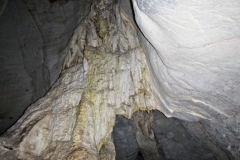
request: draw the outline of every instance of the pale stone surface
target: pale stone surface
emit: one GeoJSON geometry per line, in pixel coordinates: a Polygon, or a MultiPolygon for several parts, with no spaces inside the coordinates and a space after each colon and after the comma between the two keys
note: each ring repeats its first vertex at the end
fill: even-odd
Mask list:
{"type": "Polygon", "coordinates": [[[150,43],[153,45],[157,52],[151,54],[147,54],[149,59],[154,78],[156,79],[155,90],[166,112],[174,116],[179,116],[184,115],[185,119],[193,120],[187,115],[192,115],[199,118],[210,119],[218,115],[227,118],[233,115],[237,111],[239,111],[240,99],[239,97],[240,93],[240,73],[238,72],[240,68],[240,37],[240,31],[239,27],[240,21],[240,5],[238,0],[228,1],[223,0],[218,2],[203,1],[195,2],[189,0],[181,1],[177,0],[171,1],[143,1],[134,1],[135,5],[136,19],[141,30],[150,43]]]}
{"type": "Polygon", "coordinates": [[[240,141],[239,139],[240,135],[239,129],[240,123],[238,122],[240,109],[240,62],[240,4],[238,0],[229,1],[225,0],[217,1],[196,1],[186,0],[182,1],[178,0],[161,1],[153,0],[148,1],[140,0],[133,0],[135,15],[137,23],[146,39],[140,35],[141,43],[145,49],[151,73],[154,94],[163,111],[163,113],[169,117],[176,117],[180,119],[191,121],[202,121],[203,125],[214,138],[214,139],[227,153],[229,150],[234,157],[240,157],[239,145],[240,141]],[[228,140],[220,138],[223,134],[227,134],[229,138],[228,140]],[[234,149],[228,145],[235,146],[234,149]]]}
{"type": "Polygon", "coordinates": [[[87,70],[80,63],[79,65],[64,71],[61,76],[59,80],[55,83],[51,90],[42,98],[28,108],[23,116],[7,133],[6,137],[11,136],[7,141],[1,141],[1,157],[6,159],[10,159],[13,154],[11,152],[16,152],[19,158],[24,159],[35,159],[39,156],[45,155],[45,159],[46,158],[53,155],[56,158],[61,158],[67,155],[68,146],[70,146],[71,137],[76,121],[77,111],[76,107],[79,103],[87,78],[86,74],[87,70]],[[9,153],[5,146],[9,146],[14,149],[9,153]]]}
{"type": "MultiPolygon", "coordinates": [[[[239,5],[237,0],[229,1],[221,0],[221,4],[214,1],[193,2],[189,0],[174,0],[164,1],[150,0],[146,1],[140,0],[134,1],[135,17],[143,35],[139,31],[139,36],[142,47],[140,46],[135,26],[126,16],[132,14],[125,9],[125,4],[112,3],[112,0],[101,0],[92,4],[91,11],[82,23],[76,28],[71,39],[66,47],[62,51],[62,55],[66,55],[62,60],[63,66],[57,69],[62,69],[62,73],[58,80],[46,95],[28,108],[22,118],[5,134],[0,139],[0,159],[115,159],[115,149],[111,135],[117,114],[130,118],[135,111],[140,110],[149,111],[153,109],[159,110],[167,116],[190,121],[198,121],[194,123],[181,121],[182,126],[173,123],[173,119],[169,120],[162,115],[156,115],[155,128],[149,125],[151,119],[145,123],[139,119],[139,127],[142,131],[137,136],[139,145],[143,150],[144,143],[150,143],[150,141],[140,141],[139,139],[144,136],[153,139],[153,129],[158,142],[158,149],[161,148],[167,157],[180,157],[182,152],[190,159],[195,156],[192,150],[194,141],[186,142],[185,139],[196,138],[209,148],[214,150],[210,154],[203,157],[218,157],[218,153],[223,152],[220,158],[236,159],[240,157],[239,134],[240,123],[239,104],[239,47],[239,5]],[[173,155],[169,147],[178,147],[173,155]],[[187,150],[181,151],[185,144],[189,146],[187,150]],[[165,143],[161,143],[162,138],[165,143]]],[[[50,58],[52,67],[56,60],[50,58]]]]}
{"type": "MultiPolygon", "coordinates": [[[[152,111],[150,112],[145,112],[139,111],[134,114],[132,119],[133,119],[135,124],[137,128],[137,132],[136,137],[139,147],[139,150],[142,154],[145,160],[159,160],[160,158],[157,147],[157,142],[153,128],[153,120],[152,111]]],[[[161,129],[162,131],[162,128],[161,129]]]]}
{"type": "Polygon", "coordinates": [[[65,49],[66,55],[63,68],[64,70],[61,76],[57,82],[48,93],[34,104],[30,106],[23,116],[1,139],[1,153],[2,159],[8,159],[12,157],[24,159],[96,159],[104,159],[108,157],[113,160],[115,156],[115,151],[111,136],[112,130],[115,123],[115,118],[117,114],[130,118],[135,111],[140,110],[150,110],[158,106],[151,94],[148,69],[146,65],[146,59],[143,51],[139,44],[136,31],[130,20],[120,11],[119,5],[105,1],[100,1],[97,5],[93,4],[90,14],[86,18],[76,29],[69,43],[65,49]],[[103,2],[106,8],[102,8],[103,2]]]}

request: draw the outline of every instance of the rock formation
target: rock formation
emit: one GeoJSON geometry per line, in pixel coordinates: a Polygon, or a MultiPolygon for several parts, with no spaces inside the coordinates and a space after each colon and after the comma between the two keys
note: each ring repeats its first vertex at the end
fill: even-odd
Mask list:
{"type": "MultiPolygon", "coordinates": [[[[240,155],[240,75],[239,71],[240,67],[240,28],[240,5],[237,0],[216,2],[206,0],[199,2],[187,0],[160,0],[132,0],[132,4],[128,1],[119,0],[71,1],[63,0],[53,1],[49,0],[37,7],[38,2],[33,1],[9,2],[4,1],[4,7],[0,7],[0,20],[6,18],[6,14],[12,11],[14,7],[18,9],[22,18],[27,18],[26,22],[20,21],[15,33],[12,28],[6,28],[11,22],[3,24],[5,29],[0,31],[5,36],[1,40],[1,53],[10,53],[21,57],[22,61],[18,63],[17,58],[11,63],[15,63],[13,68],[2,67],[2,72],[19,73],[19,78],[9,84],[20,83],[18,91],[28,92],[20,105],[22,112],[24,107],[38,99],[35,103],[30,105],[19,120],[0,137],[0,159],[67,159],[71,160],[84,159],[108,159],[127,160],[144,159],[148,160],[161,159],[238,159],[240,155]],[[5,31],[18,34],[16,41],[12,41],[14,35],[6,36],[5,31]],[[21,30],[25,24],[25,30],[29,29],[28,25],[34,24],[32,35],[30,31],[21,30]],[[9,45],[14,46],[12,50],[3,48],[9,45]],[[50,27],[48,21],[53,21],[50,27]],[[13,69],[22,66],[17,71],[13,69]]],[[[2,103],[14,107],[13,103],[19,102],[19,98],[12,102],[2,101],[2,103]]],[[[6,109],[1,112],[3,117],[9,112],[8,116],[14,113],[6,109]]],[[[5,76],[1,85],[6,85],[10,76],[5,76]]],[[[9,61],[3,59],[2,66],[11,66],[9,61]]],[[[1,97],[12,90],[6,87],[1,97]]],[[[18,92],[14,97],[22,98],[18,92]]]]}
{"type": "Polygon", "coordinates": [[[176,117],[183,120],[192,121],[200,121],[207,131],[224,151],[229,152],[236,157],[240,157],[239,153],[240,149],[239,146],[240,134],[239,130],[240,110],[240,82],[239,64],[240,56],[240,31],[239,26],[240,22],[239,15],[240,2],[236,1],[226,1],[224,0],[216,2],[210,1],[203,1],[199,2],[188,0],[182,1],[178,0],[162,1],[155,1],[133,0],[135,15],[137,23],[148,42],[142,37],[141,43],[145,48],[148,61],[148,65],[151,71],[151,76],[153,80],[153,93],[157,101],[162,108],[164,114],[171,117],[176,117]]]}
{"type": "Polygon", "coordinates": [[[34,102],[45,94],[50,88],[59,76],[65,55],[64,49],[73,33],[73,31],[76,27],[83,19],[90,10],[90,1],[82,0],[75,1],[61,0],[54,2],[54,0],[45,0],[41,1],[35,0],[31,1],[27,0],[17,1],[9,1],[5,0],[0,2],[0,20],[1,27],[0,32],[0,76],[1,74],[0,83],[0,104],[1,108],[0,117],[0,133],[1,133],[12,125],[20,118],[27,106],[34,102]]]}
{"type": "Polygon", "coordinates": [[[111,159],[115,156],[114,147],[100,151],[103,145],[108,143],[113,146],[111,137],[116,115],[123,115],[130,118],[133,113],[138,110],[149,110],[158,107],[150,91],[150,84],[145,55],[138,41],[136,29],[129,19],[123,13],[119,11],[119,5],[112,2],[101,1],[91,6],[91,11],[83,22],[76,28],[72,37],[68,45],[64,51],[66,55],[61,76],[46,95],[28,108],[25,113],[21,118],[6,134],[2,139],[2,151],[3,157],[12,158],[15,153],[17,157],[23,159],[61,159],[79,159],[79,157],[91,159],[97,159],[106,156],[111,159]]]}

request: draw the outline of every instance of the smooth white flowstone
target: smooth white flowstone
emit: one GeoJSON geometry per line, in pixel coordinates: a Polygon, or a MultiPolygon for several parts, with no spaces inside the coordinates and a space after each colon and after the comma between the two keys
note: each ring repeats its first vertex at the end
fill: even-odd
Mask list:
{"type": "MultiPolygon", "coordinates": [[[[132,0],[134,8],[136,21],[140,29],[144,36],[139,36],[142,45],[145,50],[151,72],[152,82],[154,85],[153,92],[165,115],[169,117],[175,117],[189,121],[202,121],[209,132],[224,149],[228,148],[228,143],[239,144],[239,131],[235,130],[240,125],[236,119],[239,119],[240,105],[240,30],[240,2],[237,0],[227,1],[229,0],[212,1],[172,0],[168,1],[162,0],[152,0],[148,1],[142,0],[132,0]],[[229,134],[230,140],[224,140],[218,135],[222,134],[229,134]]],[[[239,151],[235,150],[230,150],[235,157],[239,157],[239,151]]]]}
{"type": "Polygon", "coordinates": [[[159,95],[159,99],[166,110],[166,113],[189,120],[198,119],[210,119],[219,115],[227,118],[233,115],[239,109],[240,101],[239,97],[240,93],[240,75],[239,71],[240,67],[240,30],[239,26],[240,22],[240,5],[238,1],[193,1],[188,0],[182,1],[177,0],[173,1],[134,1],[134,5],[136,20],[142,32],[147,39],[156,50],[156,52],[147,54],[153,75],[156,82],[154,90],[159,95]],[[189,114],[194,116],[187,116],[189,114]]]}

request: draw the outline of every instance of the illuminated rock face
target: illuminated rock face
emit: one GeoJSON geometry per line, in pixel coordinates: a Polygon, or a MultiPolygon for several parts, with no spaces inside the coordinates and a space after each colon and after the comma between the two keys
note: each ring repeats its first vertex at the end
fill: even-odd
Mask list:
{"type": "MultiPolygon", "coordinates": [[[[114,4],[112,0],[100,0],[93,3],[90,12],[75,30],[67,46],[61,52],[62,58],[60,77],[45,96],[30,106],[16,124],[9,129],[0,139],[0,159],[87,159],[91,160],[100,159],[129,159],[136,157],[150,159],[199,159],[236,159],[240,157],[239,134],[239,97],[239,58],[239,5],[237,1],[220,1],[223,6],[206,1],[196,2],[186,1],[150,1],[132,0],[137,24],[132,24],[134,20],[129,5],[122,0],[114,4]],[[129,127],[126,119],[117,119],[117,128],[113,129],[117,114],[129,118],[138,110],[145,112],[133,117],[136,129],[132,125],[129,127]],[[132,147],[127,145],[128,154],[118,156],[123,147],[120,142],[130,140],[121,133],[132,136],[132,147]],[[166,118],[162,113],[169,117],[176,117],[170,119],[166,118]],[[195,147],[199,147],[196,153],[195,147]]],[[[68,2],[59,0],[59,3],[68,2]]]]}
{"type": "Polygon", "coordinates": [[[167,114],[188,120],[207,119],[212,119],[215,117],[228,118],[234,115],[239,110],[240,100],[240,85],[239,81],[240,75],[239,68],[240,70],[240,31],[239,27],[240,21],[240,5],[238,0],[228,1],[223,0],[218,2],[202,1],[200,2],[187,0],[181,1],[179,0],[161,1],[151,0],[153,1],[134,0],[134,7],[136,15],[136,20],[142,32],[155,49],[155,51],[148,51],[147,55],[153,76],[155,80],[155,88],[156,96],[167,114]]]}
{"type": "Polygon", "coordinates": [[[217,1],[210,1],[172,0],[168,1],[160,0],[152,0],[148,1],[140,0],[133,0],[136,21],[141,31],[148,41],[141,37],[141,44],[144,46],[154,86],[153,93],[156,99],[162,108],[164,114],[168,116],[190,121],[201,121],[203,125],[216,141],[223,149],[231,152],[235,157],[239,157],[240,120],[240,71],[240,27],[240,4],[238,0],[229,1],[225,0],[217,1]]]}
{"type": "Polygon", "coordinates": [[[115,159],[115,150],[111,137],[116,115],[121,115],[130,118],[135,111],[142,110],[149,111],[158,107],[157,103],[151,93],[149,75],[145,55],[138,41],[136,29],[129,19],[120,11],[119,5],[104,1],[100,2],[92,6],[91,11],[84,21],[76,28],[72,37],[68,45],[63,51],[66,55],[61,76],[46,95],[28,108],[22,118],[1,138],[1,147],[0,152],[3,159],[17,158],[24,159],[92,159],[90,160],[107,158],[111,159],[115,159]]]}

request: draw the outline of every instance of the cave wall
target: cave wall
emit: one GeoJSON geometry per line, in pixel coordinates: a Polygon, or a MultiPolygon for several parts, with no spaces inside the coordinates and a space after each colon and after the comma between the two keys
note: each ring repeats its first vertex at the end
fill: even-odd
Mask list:
{"type": "Polygon", "coordinates": [[[122,116],[117,116],[115,125],[112,134],[115,146],[116,154],[116,160],[134,160],[132,159],[140,160],[141,158],[147,160],[163,160],[167,159],[180,160],[188,160],[192,159],[197,160],[218,159],[219,160],[234,159],[230,154],[221,148],[212,138],[201,122],[191,122],[180,120],[176,118],[168,118],[160,112],[156,110],[153,110],[150,112],[139,111],[134,113],[132,118],[128,119],[122,116]]]}
{"type": "MultiPolygon", "coordinates": [[[[175,117],[179,119],[170,119],[165,117],[160,113],[153,113],[154,121],[144,115],[134,119],[138,120],[137,130],[143,126],[144,130],[140,133],[136,132],[139,150],[133,149],[135,157],[140,155],[135,151],[144,151],[144,144],[156,144],[160,157],[164,159],[180,157],[184,153],[183,158],[211,158],[236,159],[240,157],[239,134],[240,123],[239,118],[239,102],[237,97],[239,89],[239,62],[239,37],[234,37],[221,41],[221,34],[226,32],[225,36],[238,35],[239,31],[238,27],[230,24],[238,23],[238,14],[231,13],[238,13],[239,2],[235,1],[230,1],[223,7],[217,5],[216,8],[221,9],[223,17],[217,12],[211,13],[217,17],[210,23],[200,23],[192,28],[191,24],[195,24],[203,18],[204,22],[211,20],[206,17],[202,17],[198,7],[202,5],[206,8],[215,6],[210,2],[206,1],[186,10],[186,4],[193,4],[186,0],[181,3],[177,1],[133,1],[134,13],[129,11],[131,4],[123,1],[105,0],[100,0],[93,3],[89,13],[75,30],[70,40],[63,49],[64,58],[61,62],[63,70],[59,78],[46,95],[30,106],[16,124],[0,137],[0,159],[107,159],[114,159],[119,157],[115,155],[120,146],[115,147],[112,134],[115,123],[116,115],[121,115],[129,119],[136,111],[140,110],[149,112],[155,108],[168,117],[175,117]],[[197,154],[208,153],[201,157],[196,157],[194,147],[204,148],[197,154]],[[150,138],[146,141],[139,141],[143,135],[150,138]],[[223,25],[222,27],[214,29],[214,24],[223,25]],[[198,40],[202,42],[208,41],[196,47],[198,40]],[[172,154],[173,147],[177,147],[176,153],[172,154]],[[223,31],[230,26],[231,35],[228,30],[223,31]],[[184,142],[190,138],[193,142],[184,142]],[[152,141],[154,137],[155,133],[156,142],[152,141]],[[147,123],[141,122],[144,118],[147,123]]],[[[63,1],[58,1],[53,3],[61,5],[63,1]]],[[[150,153],[146,151],[143,156],[150,153]]]]}
{"type": "Polygon", "coordinates": [[[240,85],[239,81],[240,73],[238,72],[240,68],[239,61],[240,57],[239,48],[240,41],[239,37],[240,33],[239,24],[240,24],[239,15],[239,9],[240,5],[238,1],[226,1],[216,2],[202,1],[197,3],[190,1],[152,1],[134,0],[134,9],[137,23],[141,31],[148,40],[146,43],[144,38],[141,44],[145,46],[149,63],[154,81],[154,89],[155,95],[161,105],[164,109],[165,114],[192,121],[199,119],[211,119],[214,117],[228,118],[236,114],[239,110],[239,103],[240,85]],[[225,4],[223,8],[222,4],[225,4]]]}
{"type": "Polygon", "coordinates": [[[137,36],[136,27],[120,8],[119,3],[111,0],[101,0],[92,4],[90,12],[75,30],[71,39],[64,50],[66,51],[66,56],[63,65],[63,71],[59,78],[46,95],[30,106],[16,124],[9,129],[5,134],[0,137],[0,154],[2,159],[83,159],[111,159],[115,159],[115,149],[111,135],[115,121],[116,115],[120,115],[130,118],[135,111],[142,110],[147,110],[156,109],[158,106],[150,90],[150,85],[149,74],[146,62],[146,58],[142,48],[139,43],[137,36]]]}
{"type": "Polygon", "coordinates": [[[71,0],[59,0],[51,1],[45,0],[41,1],[35,0],[31,1],[25,0],[16,1],[11,0],[7,1],[1,1],[0,30],[0,91],[0,104],[1,108],[0,113],[0,133],[1,133],[11,126],[23,113],[27,106],[34,102],[45,94],[53,84],[59,76],[64,58],[66,54],[64,50],[77,25],[79,24],[89,11],[91,1],[81,0],[77,1],[71,0]]]}
{"type": "Polygon", "coordinates": [[[239,99],[240,83],[239,65],[240,53],[240,31],[239,27],[240,20],[239,13],[240,5],[238,1],[229,1],[213,2],[208,1],[194,2],[186,0],[182,1],[175,0],[171,1],[155,1],[133,0],[134,9],[136,21],[140,29],[139,37],[146,54],[148,65],[150,69],[153,87],[152,92],[160,105],[164,114],[168,117],[174,117],[192,122],[197,121],[201,122],[208,132],[226,153],[230,151],[234,157],[239,157],[239,129],[240,125],[239,121],[240,105],[239,99]]]}

